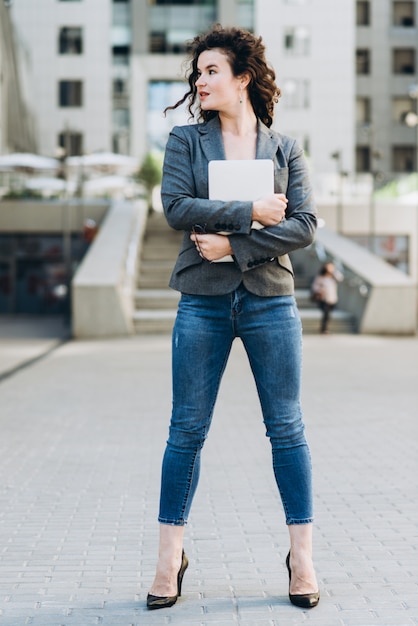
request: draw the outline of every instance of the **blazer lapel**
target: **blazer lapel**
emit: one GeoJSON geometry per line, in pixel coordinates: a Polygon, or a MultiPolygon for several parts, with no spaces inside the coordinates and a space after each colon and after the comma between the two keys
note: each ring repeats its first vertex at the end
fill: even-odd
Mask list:
{"type": "Polygon", "coordinates": [[[258,133],[256,151],[256,159],[274,159],[276,155],[279,144],[279,135],[274,131],[270,129],[266,126],[260,121],[258,121],[258,133]]]}
{"type": "Polygon", "coordinates": [[[208,161],[225,159],[225,154],[219,118],[220,117],[216,116],[206,123],[198,126],[198,129],[200,133],[200,142],[202,150],[208,161]]]}

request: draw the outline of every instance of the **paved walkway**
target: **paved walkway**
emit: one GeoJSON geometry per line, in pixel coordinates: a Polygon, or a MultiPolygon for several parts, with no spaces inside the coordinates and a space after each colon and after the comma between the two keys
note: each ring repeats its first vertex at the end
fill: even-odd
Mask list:
{"type": "MultiPolygon", "coordinates": [[[[418,375],[418,339],[345,336],[305,337],[304,396],[305,418],[314,461],[316,513],[315,558],[322,594],[320,606],[308,612],[289,605],[284,562],[288,548],[287,533],[270,466],[268,441],[264,437],[256,393],[241,345],[235,345],[218,400],[212,432],[204,452],[201,482],[184,545],[190,560],[180,601],[171,609],[147,613],[144,603],[156,560],[158,489],[160,466],[170,408],[170,338],[153,336],[119,340],[66,342],[25,368],[15,369],[0,384],[0,624],[52,626],[147,626],[168,624],[202,626],[361,626],[418,625],[417,439],[418,375]]],[[[6,343],[0,338],[0,352],[6,343]]]]}

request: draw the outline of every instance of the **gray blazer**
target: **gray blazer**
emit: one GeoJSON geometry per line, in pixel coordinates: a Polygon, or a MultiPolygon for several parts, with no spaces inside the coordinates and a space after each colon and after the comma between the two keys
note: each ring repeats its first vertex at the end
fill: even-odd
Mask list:
{"type": "Polygon", "coordinates": [[[288,199],[286,218],[280,224],[258,230],[251,228],[252,202],[236,201],[227,202],[208,200],[208,162],[225,158],[219,118],[217,117],[206,123],[174,127],[168,139],[163,167],[162,200],[167,221],[172,228],[185,231],[179,255],[169,283],[172,288],[187,294],[219,295],[231,292],[242,282],[249,291],[260,296],[290,295],[294,293],[293,269],[287,253],[312,243],[316,228],[316,215],[306,163],[301,149],[294,140],[269,129],[259,121],[256,151],[256,159],[274,159],[275,193],[285,193],[288,199]],[[211,263],[201,258],[190,238],[190,231],[195,224],[204,225],[207,232],[229,231],[234,262],[211,263]]]}

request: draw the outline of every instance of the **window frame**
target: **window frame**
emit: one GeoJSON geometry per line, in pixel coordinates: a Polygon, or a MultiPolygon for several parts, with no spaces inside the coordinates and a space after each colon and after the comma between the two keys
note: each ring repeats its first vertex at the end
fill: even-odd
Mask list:
{"type": "Polygon", "coordinates": [[[77,79],[60,79],[58,82],[58,108],[82,108],[84,103],[84,84],[83,80],[77,79]],[[68,103],[63,101],[68,99],[68,103]],[[67,89],[67,93],[63,92],[67,89]]]}
{"type": "MultiPolygon", "coordinates": [[[[79,56],[83,54],[84,50],[83,28],[82,26],[60,26],[58,32],[58,54],[64,56],[79,56]],[[63,50],[63,32],[67,30],[68,31],[79,31],[79,44],[80,48],[79,51],[63,50]]],[[[76,41],[76,38],[67,38],[67,45],[72,41],[76,41]]]]}

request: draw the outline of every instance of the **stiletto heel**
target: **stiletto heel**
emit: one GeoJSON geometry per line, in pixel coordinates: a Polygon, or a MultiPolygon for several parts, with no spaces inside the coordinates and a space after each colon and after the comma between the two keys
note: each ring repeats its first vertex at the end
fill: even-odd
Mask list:
{"type": "Polygon", "coordinates": [[[318,605],[320,598],[320,592],[311,593],[307,594],[291,594],[290,591],[291,578],[290,557],[290,550],[286,558],[286,565],[288,570],[289,578],[289,596],[290,602],[296,606],[307,609],[312,608],[318,605]]]}
{"type": "Polygon", "coordinates": [[[184,574],[188,566],[188,560],[183,549],[182,556],[182,560],[180,568],[177,577],[177,594],[173,596],[155,596],[151,594],[148,594],[147,599],[147,609],[152,610],[166,608],[173,606],[181,595],[181,591],[184,574]]]}

